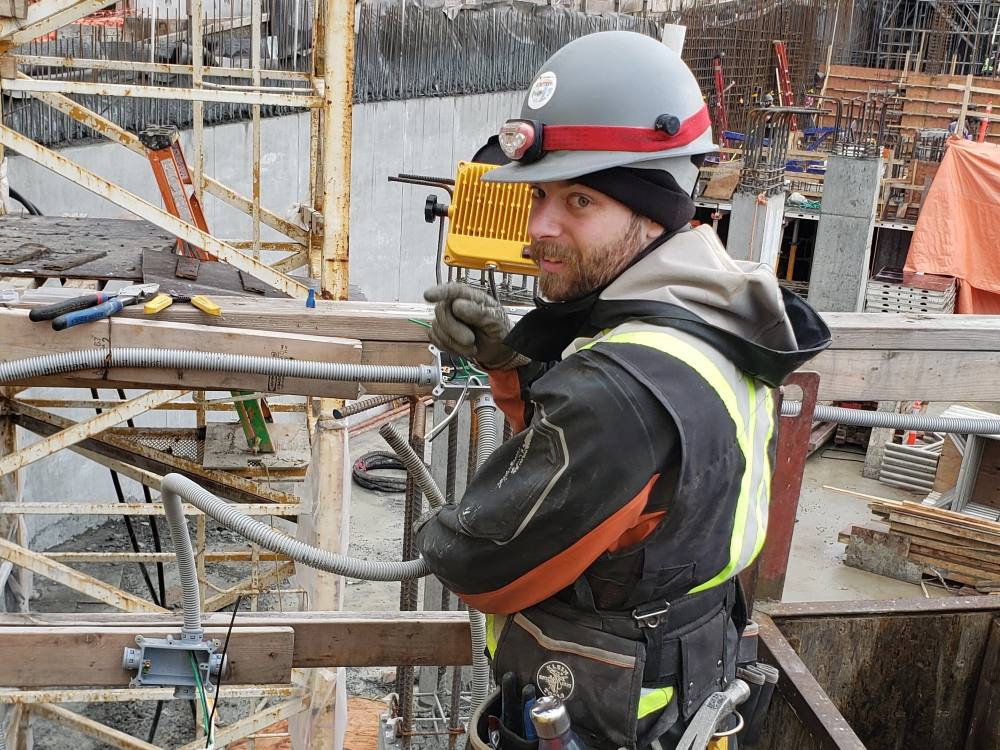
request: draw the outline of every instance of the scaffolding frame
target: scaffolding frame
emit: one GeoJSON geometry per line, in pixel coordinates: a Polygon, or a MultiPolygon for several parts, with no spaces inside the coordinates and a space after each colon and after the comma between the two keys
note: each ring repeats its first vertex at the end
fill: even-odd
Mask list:
{"type": "MultiPolygon", "coordinates": [[[[308,72],[262,70],[261,61],[262,0],[250,0],[251,54],[249,67],[227,68],[204,65],[204,0],[188,0],[192,51],[190,64],[58,58],[16,54],[17,47],[115,4],[114,0],[40,0],[20,9],[20,18],[0,18],[0,91],[28,95],[91,129],[94,133],[145,157],[146,151],[136,135],[70,98],[69,94],[181,99],[193,102],[192,172],[197,195],[207,194],[251,217],[250,237],[232,241],[206,233],[0,123],[0,158],[7,147],[295,299],[306,299],[310,284],[288,274],[304,267],[324,299],[347,300],[354,6],[345,0],[314,2],[312,67],[308,72]],[[274,105],[308,110],[310,117],[309,203],[301,208],[301,227],[261,205],[261,107],[274,105]],[[244,196],[205,173],[204,107],[209,101],[251,104],[252,190],[244,196]],[[186,88],[33,78],[18,70],[19,66],[48,65],[70,71],[86,68],[111,71],[135,71],[137,64],[149,72],[190,75],[192,84],[186,88]],[[291,92],[263,86],[264,79],[295,81],[291,92]],[[274,243],[261,240],[262,224],[285,237],[274,243]],[[230,78],[232,87],[205,83],[205,75],[230,78]],[[261,260],[264,250],[286,253],[277,263],[261,260]]],[[[159,409],[193,411],[198,429],[205,426],[207,413],[226,406],[208,404],[202,391],[188,399],[184,390],[154,390],[124,403],[93,398],[19,399],[20,387],[3,387],[0,400],[0,590],[10,580],[26,609],[34,575],[42,575],[128,613],[163,613],[161,606],[73,569],[68,563],[91,562],[165,563],[171,553],[41,553],[29,549],[24,518],[37,513],[144,515],[159,512],[159,507],[133,503],[44,504],[23,502],[20,469],[59,450],[74,450],[147,487],[158,488],[160,473],[141,467],[154,464],[211,482],[243,501],[258,498],[246,511],[272,518],[304,513],[298,497],[269,488],[268,477],[241,476],[200,467],[197,463],[145,444],[149,430],[113,428],[130,418],[159,409]],[[106,409],[99,417],[75,424],[46,410],[74,406],[106,409]],[[19,451],[15,427],[31,420],[50,436],[19,451]],[[116,459],[81,447],[96,442],[136,461],[116,459]]],[[[279,720],[306,714],[291,731],[296,748],[334,747],[333,705],[336,699],[336,673],[328,669],[296,670],[293,685],[232,686],[222,696],[281,698],[279,705],[264,707],[218,732],[219,743],[248,737],[279,720]]],[[[345,551],[348,506],[344,499],[347,429],[317,416],[344,405],[342,399],[308,398],[302,403],[276,405],[276,410],[302,413],[312,438],[310,471],[318,475],[311,500],[310,528],[299,535],[329,550],[345,551]]],[[[293,563],[253,546],[245,552],[213,552],[206,547],[204,515],[198,515],[196,549],[205,611],[217,611],[245,594],[255,610],[258,597],[278,586],[295,571],[293,563]],[[235,585],[210,592],[204,565],[218,561],[247,563],[249,574],[235,585]]],[[[59,706],[63,702],[152,699],[133,690],[43,690],[38,700],[14,701],[7,718],[7,747],[18,750],[31,747],[30,716],[44,718],[116,747],[153,750],[157,747],[59,706]]],[[[293,592],[302,594],[311,609],[338,610],[342,601],[344,581],[335,575],[315,573],[293,592]]],[[[14,275],[1,281],[23,291],[41,286],[45,279],[14,275]]],[[[98,289],[105,281],[62,279],[66,287],[98,289]]],[[[184,747],[203,747],[204,737],[184,747]]],[[[159,436],[182,441],[181,434],[159,436]]]]}

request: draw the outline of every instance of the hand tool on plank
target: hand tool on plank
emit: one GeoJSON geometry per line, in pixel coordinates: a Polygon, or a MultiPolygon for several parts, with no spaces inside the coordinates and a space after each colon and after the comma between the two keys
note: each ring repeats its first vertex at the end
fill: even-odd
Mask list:
{"type": "Polygon", "coordinates": [[[154,283],[127,286],[112,294],[100,293],[83,295],[49,305],[33,308],[29,314],[29,319],[33,321],[52,320],[52,328],[58,331],[85,323],[102,320],[120,312],[125,306],[137,303],[155,295],[159,288],[159,284],[154,283]]]}

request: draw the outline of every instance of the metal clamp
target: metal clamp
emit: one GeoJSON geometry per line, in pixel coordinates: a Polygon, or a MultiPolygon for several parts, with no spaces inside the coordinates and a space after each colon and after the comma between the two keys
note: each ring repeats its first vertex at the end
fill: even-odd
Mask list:
{"type": "Polygon", "coordinates": [[[671,606],[669,602],[665,602],[662,608],[647,612],[640,612],[639,608],[633,609],[632,616],[640,626],[645,628],[654,629],[658,627],[669,613],[671,606]]]}

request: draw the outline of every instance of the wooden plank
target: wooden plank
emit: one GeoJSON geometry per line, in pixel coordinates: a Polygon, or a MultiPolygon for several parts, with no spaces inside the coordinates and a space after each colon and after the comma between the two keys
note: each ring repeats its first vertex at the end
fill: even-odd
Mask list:
{"type": "Polygon", "coordinates": [[[112,585],[51,560],[41,553],[36,552],[0,537],[0,558],[11,561],[14,565],[22,567],[59,583],[87,596],[127,612],[166,612],[162,608],[112,585]]]}
{"type": "Polygon", "coordinates": [[[819,399],[824,401],[847,400],[865,400],[988,401],[1000,400],[1000,379],[983,376],[995,370],[998,361],[997,352],[979,351],[873,351],[828,349],[806,364],[802,369],[820,372],[819,399]]]}
{"type": "MultiPolygon", "coordinates": [[[[322,416],[313,429],[312,454],[302,493],[304,509],[297,519],[296,537],[305,543],[342,554],[348,550],[351,489],[349,438],[345,422],[322,416]]],[[[338,695],[344,693],[337,687],[338,673],[328,668],[316,668],[305,675],[304,681],[310,696],[310,713],[290,723],[291,732],[305,746],[332,749],[335,745],[336,712],[338,695]]],[[[298,566],[295,581],[306,593],[309,608],[342,610],[346,582],[344,576],[323,572],[304,566],[298,566]]],[[[320,413],[329,414],[339,405],[323,401],[320,413]]]]}
{"type": "MultiPolygon", "coordinates": [[[[72,703],[76,702],[97,703],[174,700],[174,688],[100,688],[94,689],[76,688],[66,689],[20,690],[9,692],[0,691],[0,704],[27,705],[38,703],[72,703]]],[[[232,685],[224,683],[219,690],[221,698],[293,697],[299,693],[299,688],[289,684],[279,685],[232,685]]]]}
{"type": "Polygon", "coordinates": [[[148,743],[119,730],[115,729],[89,718],[55,705],[41,703],[32,706],[32,713],[38,716],[54,722],[61,726],[97,740],[104,745],[125,750],[159,750],[158,746],[148,743]]]}
{"type": "MultiPolygon", "coordinates": [[[[234,475],[207,469],[192,461],[157,450],[106,431],[101,435],[90,438],[70,448],[146,485],[158,489],[161,477],[174,470],[184,474],[207,490],[219,496],[236,502],[294,504],[298,499],[289,493],[234,475]]],[[[47,435],[72,425],[73,421],[17,402],[9,400],[4,402],[19,426],[38,434],[47,435]]]]}
{"type": "MultiPolygon", "coordinates": [[[[241,613],[235,620],[234,631],[246,627],[291,627],[295,632],[292,666],[296,668],[408,665],[437,665],[446,666],[471,664],[471,640],[467,614],[463,612],[345,612],[312,611],[288,613],[274,612],[241,613]]],[[[33,613],[29,615],[0,614],[0,644],[4,641],[3,634],[11,627],[39,627],[120,628],[130,633],[140,626],[168,630],[179,628],[181,624],[180,614],[61,613],[33,613]]],[[[204,627],[227,627],[231,613],[213,613],[203,616],[204,627]]]]}
{"type": "Polygon", "coordinates": [[[263,574],[246,578],[225,590],[213,596],[205,598],[202,609],[206,612],[217,611],[234,603],[240,595],[265,593],[270,587],[291,577],[294,573],[296,568],[294,562],[286,561],[274,567],[270,568],[263,574]]]}
{"type": "MultiPolygon", "coordinates": [[[[33,502],[29,503],[0,503],[0,515],[18,513],[28,515],[80,515],[165,516],[164,506],[159,503],[150,504],[139,502],[78,503],[72,502],[33,502]]],[[[253,516],[281,516],[294,517],[300,512],[301,504],[241,504],[239,509],[242,514],[253,516]]],[[[202,511],[185,503],[182,507],[185,516],[203,516],[202,511]]]]}
{"type": "MultiPolygon", "coordinates": [[[[162,638],[179,632],[168,628],[138,626],[131,630],[120,627],[71,626],[61,627],[28,626],[2,629],[0,648],[4,669],[0,671],[0,687],[42,688],[54,686],[126,687],[132,675],[122,667],[123,648],[135,648],[135,635],[153,638],[162,638]],[[24,659],[23,654],[32,654],[34,658],[24,659]]],[[[277,684],[290,682],[294,648],[294,630],[290,627],[250,627],[233,628],[227,656],[229,670],[223,679],[226,684],[277,684]]],[[[206,638],[223,640],[228,629],[224,626],[206,627],[206,638]]]]}
{"type": "MultiPolygon", "coordinates": [[[[359,340],[211,327],[146,319],[140,320],[117,318],[54,332],[47,323],[34,323],[27,319],[27,310],[0,310],[0,361],[9,361],[62,351],[149,346],[152,340],[159,349],[191,349],[195,341],[199,351],[248,354],[274,358],[360,364],[362,352],[359,340]]],[[[219,390],[244,390],[297,395],[326,395],[357,399],[359,392],[357,383],[339,383],[321,380],[155,368],[119,368],[109,371],[101,369],[73,373],[72,379],[91,385],[110,379],[156,387],[180,387],[219,390]]]]}
{"type": "Polygon", "coordinates": [[[1000,621],[994,619],[991,624],[990,631],[982,664],[978,686],[972,707],[967,741],[964,750],[978,750],[978,748],[993,748],[1000,747],[1000,621]]]}
{"type": "Polygon", "coordinates": [[[60,450],[128,420],[160,405],[182,397],[187,392],[176,390],[152,391],[123,403],[116,407],[40,440],[14,453],[0,457],[0,476],[25,467],[60,450]]]}
{"type": "MultiPolygon", "coordinates": [[[[788,722],[793,726],[801,722],[805,731],[802,735],[809,740],[808,746],[826,750],[864,750],[865,746],[845,716],[841,715],[837,705],[796,652],[784,635],[767,615],[760,614],[754,616],[760,628],[759,644],[763,660],[779,669],[779,678],[776,691],[792,710],[799,722],[788,722]]],[[[771,719],[765,727],[762,747],[783,747],[792,746],[778,741],[786,738],[768,737],[767,731],[775,729],[776,723],[771,719]]]]}
{"type": "Polygon", "coordinates": [[[937,750],[963,750],[968,729],[969,709],[978,685],[982,656],[995,614],[989,611],[976,612],[899,615],[880,615],[849,617],[807,617],[777,621],[783,636],[796,645],[798,656],[867,747],[931,747],[937,750]]]}
{"type": "MultiPolygon", "coordinates": [[[[291,700],[263,710],[224,727],[217,727],[214,737],[215,746],[223,747],[234,741],[260,730],[280,720],[289,718],[305,710],[308,706],[304,698],[296,698],[291,700]]],[[[205,746],[205,739],[197,739],[176,749],[179,750],[202,750],[205,746]]]]}

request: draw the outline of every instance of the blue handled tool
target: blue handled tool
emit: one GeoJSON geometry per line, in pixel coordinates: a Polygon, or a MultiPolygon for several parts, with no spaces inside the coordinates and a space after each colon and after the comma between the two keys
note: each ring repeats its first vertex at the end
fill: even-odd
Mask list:
{"type": "Polygon", "coordinates": [[[32,320],[45,320],[52,319],[52,328],[58,331],[78,325],[108,318],[121,311],[124,307],[144,300],[156,294],[160,284],[153,283],[128,286],[111,295],[101,294],[85,296],[34,309],[29,316],[32,320]]]}
{"type": "Polygon", "coordinates": [[[521,703],[523,715],[523,720],[524,738],[530,741],[537,740],[537,735],[531,717],[530,711],[536,702],[536,687],[532,684],[527,684],[522,688],[521,695],[521,703]]]}

